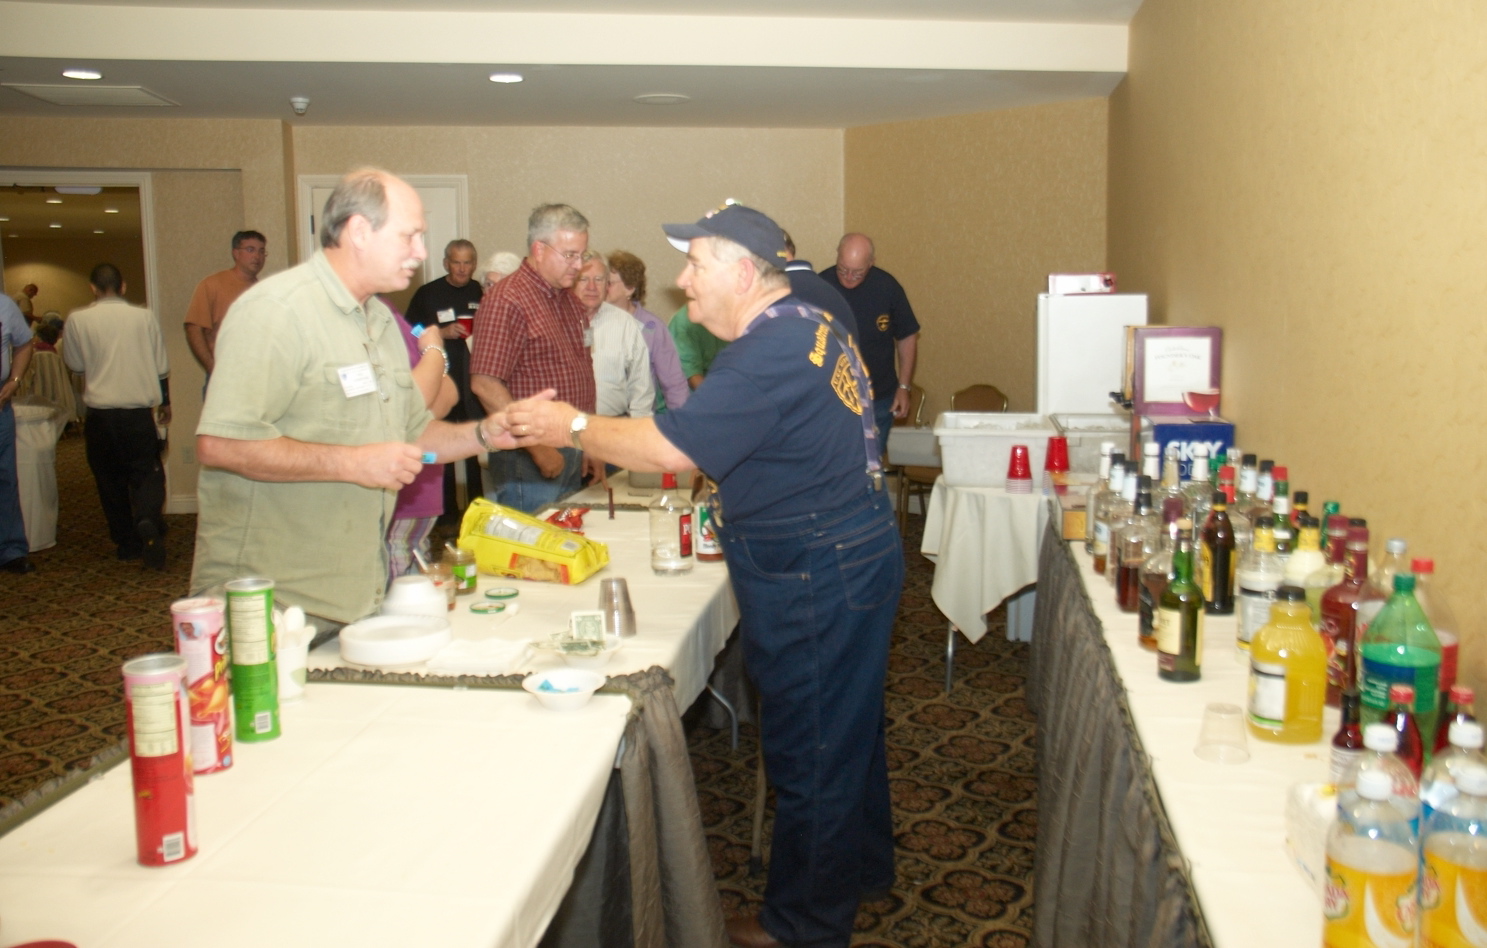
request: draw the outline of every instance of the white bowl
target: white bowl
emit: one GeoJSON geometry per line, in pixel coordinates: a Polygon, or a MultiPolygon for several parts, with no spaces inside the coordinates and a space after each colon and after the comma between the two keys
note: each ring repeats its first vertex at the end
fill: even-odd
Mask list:
{"type": "Polygon", "coordinates": [[[396,577],[390,585],[381,608],[382,615],[416,615],[445,618],[449,610],[447,596],[428,576],[414,574],[396,577]]]}
{"type": "Polygon", "coordinates": [[[425,662],[451,641],[451,627],[447,618],[415,615],[387,615],[360,620],[342,629],[339,636],[341,655],[346,661],[361,665],[380,666],[398,666],[425,662]]]}
{"type": "Polygon", "coordinates": [[[528,675],[523,681],[523,688],[534,695],[547,709],[558,711],[576,710],[587,704],[595,691],[605,683],[606,678],[597,672],[578,668],[559,668],[528,675]],[[544,684],[555,690],[542,690],[544,684]]]}
{"type": "Polygon", "coordinates": [[[621,646],[622,641],[617,635],[608,635],[605,639],[604,647],[597,652],[589,654],[565,651],[561,652],[562,657],[567,665],[575,668],[595,670],[601,669],[608,665],[611,657],[621,646]]]}

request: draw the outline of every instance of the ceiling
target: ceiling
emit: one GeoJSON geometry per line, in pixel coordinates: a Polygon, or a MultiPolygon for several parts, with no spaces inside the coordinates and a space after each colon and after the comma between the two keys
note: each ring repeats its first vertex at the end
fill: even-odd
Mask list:
{"type": "Polygon", "coordinates": [[[88,3],[0,1],[0,115],[264,118],[311,125],[489,125],[846,127],[1106,96],[1125,74],[1126,26],[1141,0],[716,0],[705,4],[692,0],[430,0],[270,0],[242,10],[242,0],[92,0],[88,3]],[[24,90],[28,86],[58,87],[70,97],[137,86],[154,97],[156,105],[54,104],[56,88],[24,90]],[[63,79],[61,69],[86,66],[104,74],[97,83],[63,79]],[[635,96],[671,92],[688,98],[671,105],[641,104],[635,96]],[[492,71],[519,71],[526,81],[505,86],[487,80],[492,71]],[[309,109],[298,117],[289,106],[292,95],[310,98],[309,109]]]}
{"type": "Polygon", "coordinates": [[[141,230],[139,191],[133,187],[105,187],[96,195],[58,193],[53,187],[19,186],[0,180],[0,237],[7,239],[80,239],[137,238],[141,230]]]}

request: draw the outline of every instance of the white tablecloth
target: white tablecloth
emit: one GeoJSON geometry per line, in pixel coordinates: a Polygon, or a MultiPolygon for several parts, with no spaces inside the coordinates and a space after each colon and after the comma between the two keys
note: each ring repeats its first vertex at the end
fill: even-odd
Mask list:
{"type": "Polygon", "coordinates": [[[1201,680],[1190,683],[1171,683],[1156,676],[1156,655],[1138,645],[1138,616],[1120,611],[1106,579],[1093,571],[1091,558],[1080,548],[1073,551],[1095,612],[1104,629],[1113,664],[1126,689],[1133,721],[1181,851],[1189,864],[1194,887],[1216,946],[1313,946],[1321,943],[1322,912],[1319,900],[1284,848],[1286,798],[1292,784],[1327,781],[1329,740],[1338,727],[1338,714],[1329,708],[1324,717],[1324,740],[1312,745],[1285,745],[1249,738],[1250,761],[1236,766],[1202,761],[1193,753],[1205,706],[1212,701],[1247,705],[1247,667],[1236,659],[1237,620],[1233,617],[1206,616],[1201,680]]]}
{"type": "Polygon", "coordinates": [[[306,699],[283,710],[283,737],[262,745],[237,744],[234,768],[197,779],[196,812],[200,850],[191,860],[158,869],[136,864],[130,773],[126,762],[0,840],[0,939],[7,944],[53,937],[91,948],[135,946],[465,946],[527,948],[537,943],[565,893],[598,815],[630,704],[624,696],[598,695],[582,710],[566,713],[548,712],[525,692],[310,683],[306,699]]]}
{"type": "MultiPolygon", "coordinates": [[[[611,522],[605,509],[595,507],[585,516],[584,535],[609,545],[610,563],[593,577],[576,586],[515,580],[481,575],[476,594],[457,598],[456,609],[449,613],[455,638],[475,642],[494,638],[513,642],[540,638],[566,629],[571,611],[597,609],[600,578],[626,577],[637,620],[637,636],[625,640],[602,672],[613,677],[659,666],[670,672],[676,682],[675,695],[678,708],[684,712],[704,689],[716,655],[721,651],[738,620],[738,609],[724,563],[697,563],[687,576],[656,576],[649,567],[649,519],[645,511],[619,511],[611,522]],[[484,590],[498,585],[519,589],[519,610],[514,616],[474,614],[469,604],[484,601],[484,590]]],[[[535,652],[516,667],[492,668],[485,673],[502,674],[541,670],[563,664],[561,658],[552,652],[535,652]]],[[[325,669],[344,666],[334,639],[310,655],[309,668],[325,669]]]]}
{"type": "Polygon", "coordinates": [[[984,617],[1008,598],[1037,581],[1039,545],[1048,519],[1047,499],[1040,494],[1011,494],[999,487],[950,487],[941,476],[933,487],[920,551],[936,563],[931,595],[939,610],[973,642],[978,641],[986,632],[984,617]]]}

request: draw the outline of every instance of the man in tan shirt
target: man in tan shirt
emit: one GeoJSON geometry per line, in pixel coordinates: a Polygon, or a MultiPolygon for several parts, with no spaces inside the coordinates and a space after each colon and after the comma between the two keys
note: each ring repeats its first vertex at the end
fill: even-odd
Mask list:
{"type": "Polygon", "coordinates": [[[238,231],[232,238],[233,267],[211,275],[200,282],[193,293],[185,319],[186,337],[193,353],[210,377],[215,365],[215,342],[220,325],[232,304],[243,292],[256,283],[266,261],[266,240],[262,234],[253,230],[238,231]]]}
{"type": "Polygon", "coordinates": [[[69,368],[85,376],[84,401],[89,410],[85,428],[86,454],[119,559],[143,558],[146,566],[157,570],[165,567],[163,506],[165,498],[165,480],[156,425],[168,425],[171,415],[168,386],[169,367],[162,333],[155,315],[147,309],[131,305],[123,297],[126,287],[117,266],[101,262],[89,275],[96,302],[69,315],[63,356],[69,368]]]}

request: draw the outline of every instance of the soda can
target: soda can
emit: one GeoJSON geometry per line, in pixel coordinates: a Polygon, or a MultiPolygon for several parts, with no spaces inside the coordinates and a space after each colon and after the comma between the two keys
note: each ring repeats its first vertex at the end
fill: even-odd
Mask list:
{"type": "Polygon", "coordinates": [[[135,809],[138,863],[145,866],[161,866],[191,858],[197,852],[194,819],[194,778],[189,743],[189,710],[185,687],[186,659],[176,654],[148,654],[128,661],[122,666],[135,809]]]}
{"type": "Polygon", "coordinates": [[[190,748],[196,774],[206,774],[230,768],[232,764],[232,720],[228,671],[229,659],[228,639],[225,627],[225,603],[219,598],[193,598],[177,601],[171,605],[173,629],[177,653],[186,660],[186,684],[190,710],[190,748]]]}
{"type": "Polygon", "coordinates": [[[273,620],[274,580],[248,577],[225,584],[227,604],[227,624],[230,637],[231,679],[237,741],[256,742],[271,740],[280,736],[278,681],[273,620]]]}

